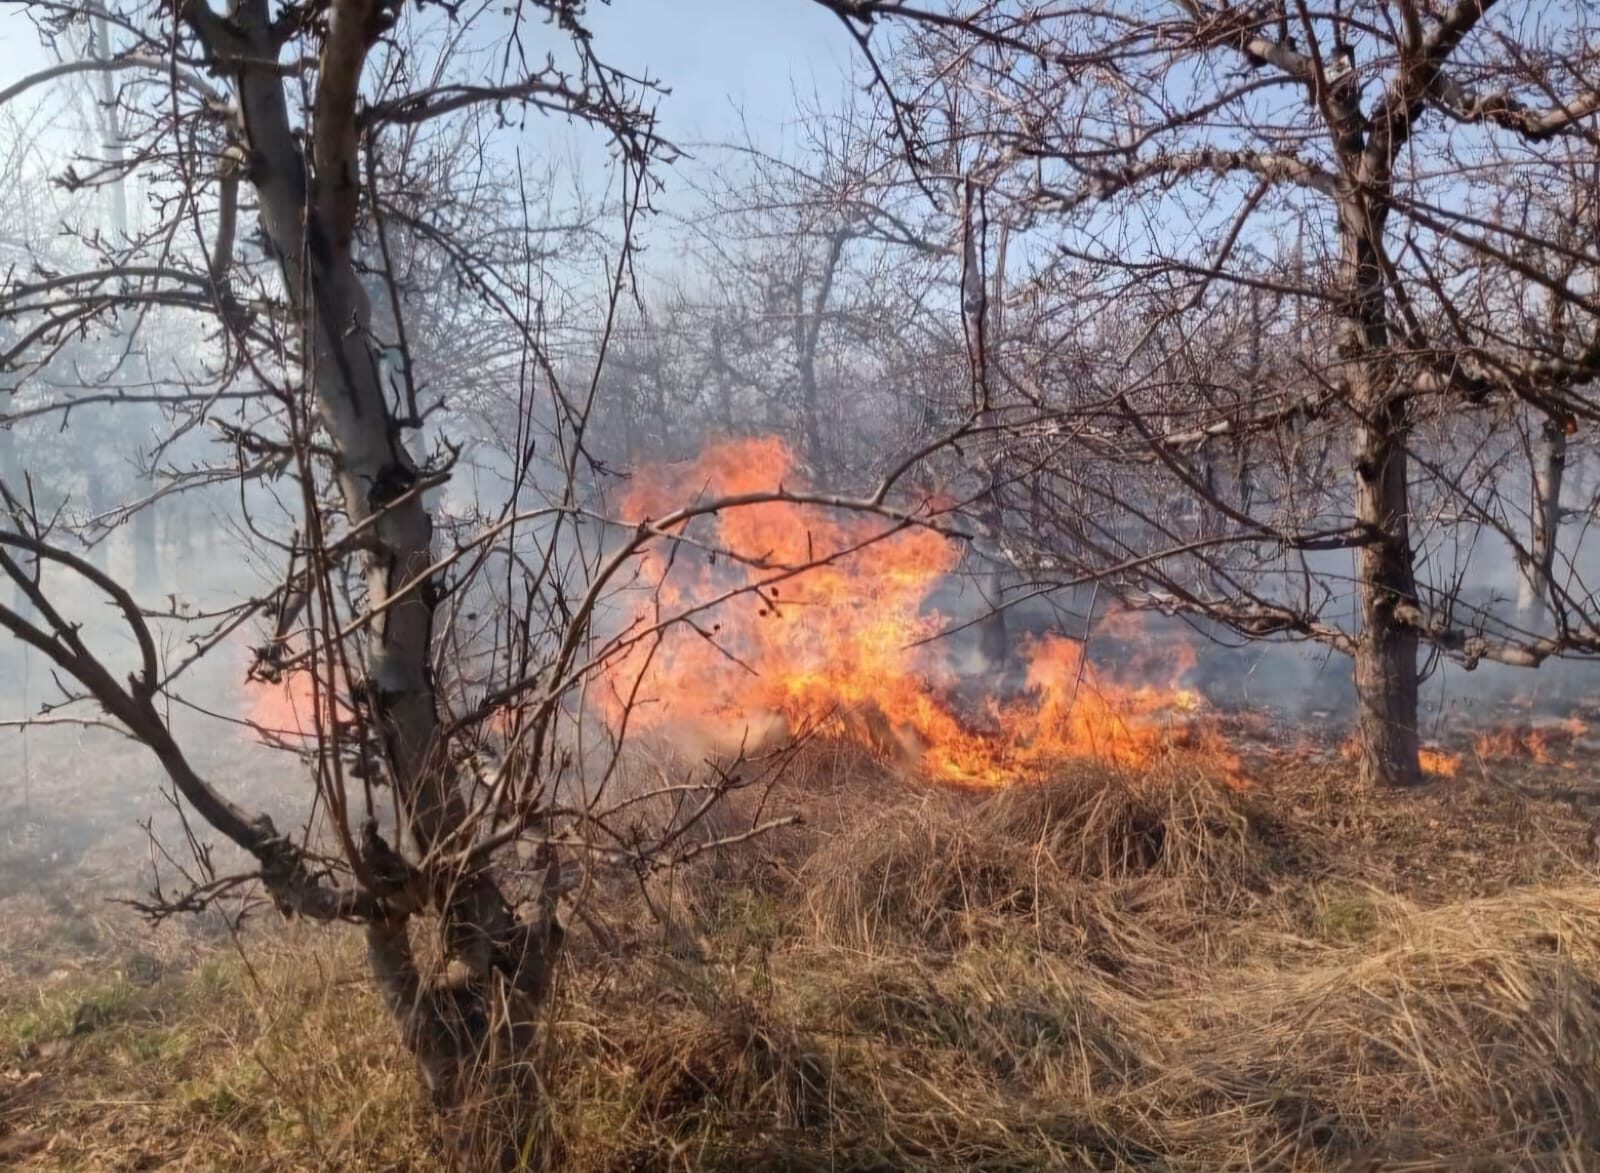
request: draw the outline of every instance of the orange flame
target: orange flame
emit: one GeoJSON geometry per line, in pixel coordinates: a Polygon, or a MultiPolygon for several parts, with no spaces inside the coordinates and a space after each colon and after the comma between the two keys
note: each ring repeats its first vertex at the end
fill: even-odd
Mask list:
{"type": "MultiPolygon", "coordinates": [[[[1055,760],[1091,758],[1134,767],[1175,750],[1203,755],[1236,783],[1241,777],[1240,762],[1218,733],[1199,724],[1203,698],[1176,685],[1195,659],[1187,644],[1170,649],[1160,685],[1118,685],[1086,663],[1082,644],[1054,635],[1025,643],[1026,691],[1017,700],[985,699],[975,714],[961,714],[954,699],[963,684],[942,643],[931,643],[946,623],[926,602],[961,559],[960,544],[929,528],[784,501],[726,509],[687,532],[694,544],[674,549],[659,545],[641,555],[639,577],[652,602],[637,613],[631,639],[607,666],[595,703],[613,726],[717,734],[733,744],[777,721],[791,730],[816,728],[858,740],[884,755],[899,757],[936,780],[990,787],[1040,774],[1055,760]],[[643,638],[638,634],[687,611],[692,619],[643,638]]],[[[687,467],[642,472],[621,504],[622,516],[635,522],[664,515],[699,493],[706,498],[761,492],[795,482],[792,457],[778,439],[758,439],[713,444],[687,467]]],[[[1129,634],[1135,618],[1117,618],[1120,634],[1129,634]]]]}
{"type": "MultiPolygon", "coordinates": [[[[1458,774],[1463,760],[1461,754],[1435,746],[1423,745],[1418,750],[1419,767],[1425,776],[1440,778],[1454,778],[1458,774]]],[[[1343,741],[1340,747],[1340,756],[1347,761],[1356,761],[1360,756],[1360,744],[1353,733],[1343,741]]]]}
{"type": "Polygon", "coordinates": [[[1557,759],[1555,748],[1558,744],[1569,752],[1573,749],[1572,742],[1588,734],[1588,724],[1573,715],[1548,727],[1533,727],[1513,725],[1502,726],[1478,735],[1474,743],[1475,752],[1484,761],[1521,761],[1540,766],[1560,766],[1566,769],[1575,768],[1576,763],[1571,757],[1557,759]]]}
{"type": "Polygon", "coordinates": [[[349,720],[351,715],[345,705],[334,699],[325,686],[319,696],[310,671],[304,667],[297,667],[281,674],[278,680],[272,681],[257,676],[247,677],[245,684],[246,707],[245,720],[264,736],[276,740],[316,738],[318,728],[327,729],[331,723],[328,718],[334,713],[342,720],[349,720]]]}
{"type": "Polygon", "coordinates": [[[1426,775],[1437,777],[1452,778],[1457,775],[1463,759],[1460,754],[1432,747],[1424,747],[1419,750],[1419,759],[1422,772],[1426,775]]]}

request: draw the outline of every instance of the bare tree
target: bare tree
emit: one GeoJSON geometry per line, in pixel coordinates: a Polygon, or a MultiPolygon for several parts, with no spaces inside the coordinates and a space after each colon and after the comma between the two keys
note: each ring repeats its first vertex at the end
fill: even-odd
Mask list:
{"type": "MultiPolygon", "coordinates": [[[[585,687],[709,603],[618,617],[607,601],[651,542],[697,542],[689,523],[718,511],[771,500],[881,514],[885,534],[924,519],[892,505],[893,475],[862,499],[773,491],[686,505],[617,526],[593,512],[591,422],[608,346],[629,290],[631,244],[666,148],[648,107],[653,86],[598,59],[579,4],[542,0],[494,18],[356,0],[283,5],[234,0],[221,12],[198,0],[160,11],[41,0],[25,7],[46,38],[101,28],[100,51],[63,60],[0,88],[0,109],[74,77],[114,78],[117,149],[57,175],[68,190],[89,192],[138,174],[151,209],[135,232],[81,235],[63,262],[35,235],[0,283],[4,426],[85,415],[115,423],[130,405],[159,414],[160,484],[119,508],[125,517],[227,484],[230,534],[274,568],[276,582],[217,607],[144,600],[85,554],[57,511],[40,507],[24,465],[1,469],[0,567],[21,598],[0,608],[0,626],[51,666],[67,691],[51,705],[123,730],[155,754],[172,784],[195,857],[143,905],[156,918],[260,887],[283,914],[362,925],[373,975],[441,1105],[468,1106],[483,1079],[511,1079],[525,1104],[534,1088],[525,1057],[565,933],[557,905],[575,886],[571,867],[612,866],[639,877],[715,845],[698,825],[717,798],[760,777],[737,769],[671,789],[689,814],[652,830],[635,817],[647,795],[617,791],[615,730],[581,736],[585,687]],[[290,831],[196,768],[171,713],[205,706],[185,692],[199,668],[245,630],[259,632],[251,675],[305,693],[304,720],[277,736],[300,750],[309,768],[290,831]],[[505,144],[525,117],[547,115],[597,126],[614,139],[622,177],[609,239],[587,211],[562,224],[505,144]],[[166,356],[139,388],[63,379],[82,340],[113,330],[166,356]],[[606,245],[604,294],[579,301],[589,345],[562,351],[553,310],[575,236],[606,245]],[[470,420],[499,446],[496,491],[440,500],[458,469],[470,420]],[[538,864],[521,890],[498,866],[514,842],[538,864]],[[109,601],[123,640],[81,616],[109,601]],[[436,964],[416,952],[423,921],[435,925],[436,964]],[[221,834],[234,853],[212,852],[205,834],[221,834]],[[487,65],[482,38],[503,47],[487,65]]],[[[762,561],[752,591],[804,569],[762,561]]]]}
{"type": "Polygon", "coordinates": [[[686,236],[697,285],[679,298],[701,316],[705,367],[726,396],[724,417],[731,419],[734,390],[759,411],[747,413],[745,423],[783,434],[818,472],[881,471],[885,456],[918,442],[926,402],[937,399],[940,360],[960,348],[941,298],[960,261],[955,225],[922,206],[905,166],[875,149],[882,130],[882,111],[861,100],[835,111],[803,110],[795,144],[780,154],[749,141],[718,149],[686,236]]]}
{"type": "Polygon", "coordinates": [[[1012,225],[1007,340],[985,362],[1002,423],[997,442],[1016,482],[1043,476],[1054,499],[1048,529],[1027,535],[1053,582],[1109,576],[1134,603],[1205,616],[1251,635],[1317,639],[1354,657],[1363,778],[1400,786],[1418,781],[1418,653],[1426,647],[1471,667],[1487,659],[1532,667],[1551,656],[1600,652],[1595,603],[1559,538],[1561,447],[1566,436],[1597,419],[1600,331],[1595,314],[1594,166],[1600,159],[1600,33],[1581,10],[1543,16],[1488,0],[1391,4],[1351,0],[1328,11],[1289,3],[1238,5],[1152,0],[1037,6],[820,0],[850,27],[896,111],[894,148],[932,182],[952,156],[998,222],[1012,225]],[[1538,631],[1464,591],[1460,557],[1480,533],[1491,534],[1533,583],[1549,614],[1538,631]],[[1506,427],[1529,438],[1516,457],[1498,439],[1506,427]],[[1241,364],[1239,321],[1250,321],[1250,360],[1241,364]],[[1218,478],[1228,463],[1255,470],[1249,478],[1218,478]],[[1339,612],[1353,594],[1355,622],[1339,612]]]}

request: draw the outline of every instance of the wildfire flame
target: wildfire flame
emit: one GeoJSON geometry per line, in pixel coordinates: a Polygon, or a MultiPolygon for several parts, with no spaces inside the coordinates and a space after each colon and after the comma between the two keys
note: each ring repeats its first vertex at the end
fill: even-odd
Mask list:
{"type": "Polygon", "coordinates": [[[247,677],[245,684],[246,722],[269,741],[308,740],[316,736],[318,728],[328,729],[334,716],[344,721],[352,717],[345,705],[335,700],[328,688],[324,687],[319,694],[310,670],[303,666],[299,666],[271,680],[258,676],[247,677]]]}
{"type": "Polygon", "coordinates": [[[1541,766],[1559,766],[1565,769],[1576,769],[1576,762],[1570,757],[1556,758],[1556,745],[1561,746],[1568,754],[1573,750],[1572,742],[1587,735],[1588,725],[1575,715],[1546,728],[1508,725],[1482,733],[1475,738],[1474,749],[1479,758],[1487,762],[1522,761],[1541,766]]]}
{"type": "Polygon", "coordinates": [[[1422,747],[1419,751],[1419,761],[1422,772],[1428,776],[1451,778],[1458,774],[1462,761],[1461,754],[1432,747],[1422,747]]]}
{"type": "MultiPolygon", "coordinates": [[[[1542,767],[1576,768],[1577,762],[1570,756],[1557,757],[1558,748],[1569,754],[1574,750],[1573,742],[1588,735],[1589,726],[1578,717],[1574,716],[1542,727],[1513,724],[1499,726],[1477,733],[1473,739],[1473,751],[1479,762],[1503,762],[1542,767]]],[[[1425,775],[1446,778],[1457,776],[1463,764],[1463,754],[1435,746],[1423,746],[1419,751],[1421,769],[1425,775]]],[[[1359,755],[1356,740],[1352,736],[1341,745],[1341,756],[1352,761],[1359,755]]]]}
{"type": "MultiPolygon", "coordinates": [[[[951,663],[944,641],[932,642],[946,623],[926,602],[961,560],[960,543],[931,529],[782,501],[725,509],[688,533],[697,546],[659,545],[640,556],[640,583],[650,602],[638,609],[634,633],[691,610],[693,619],[631,642],[609,663],[595,702],[614,727],[721,733],[733,743],[776,722],[790,730],[817,729],[859,740],[881,754],[899,757],[930,778],[973,786],[998,786],[1042,773],[1053,762],[1087,757],[1133,767],[1175,751],[1202,754],[1235,783],[1243,777],[1239,761],[1220,734],[1198,721],[1204,698],[1178,684],[1194,663],[1193,649],[1178,644],[1158,671],[1147,661],[1135,666],[1138,677],[1162,684],[1122,685],[1088,663],[1080,643],[1053,634],[1024,644],[1025,687],[1016,698],[985,697],[968,716],[953,698],[972,688],[951,663]]],[[[713,444],[688,466],[639,473],[621,505],[622,517],[634,522],[664,515],[698,493],[710,498],[767,491],[798,482],[788,449],[773,438],[713,444]]],[[[1116,635],[1134,634],[1135,616],[1115,618],[1116,635]]]]}
{"type": "MultiPolygon", "coordinates": [[[[1453,778],[1458,775],[1463,761],[1462,754],[1432,745],[1419,746],[1418,756],[1420,769],[1425,776],[1437,778],[1453,778]]],[[[1360,757],[1360,745],[1353,733],[1341,743],[1339,753],[1344,760],[1353,762],[1360,757]]]]}

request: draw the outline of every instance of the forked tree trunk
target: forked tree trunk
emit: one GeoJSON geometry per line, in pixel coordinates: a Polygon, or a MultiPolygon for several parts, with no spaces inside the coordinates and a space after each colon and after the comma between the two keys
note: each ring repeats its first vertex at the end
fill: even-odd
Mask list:
{"type": "Polygon", "coordinates": [[[816,292],[810,306],[806,302],[804,277],[797,277],[794,291],[796,315],[795,326],[796,365],[799,379],[801,418],[807,461],[814,469],[825,468],[828,462],[821,427],[821,395],[816,368],[824,317],[827,313],[832,291],[848,237],[847,230],[841,227],[834,230],[828,239],[828,248],[816,292]]]}
{"type": "MultiPolygon", "coordinates": [[[[431,660],[436,588],[417,579],[432,563],[432,520],[415,485],[420,471],[404,446],[369,345],[370,307],[352,258],[359,189],[357,106],[365,58],[380,29],[373,0],[336,0],[329,10],[311,124],[304,136],[290,121],[282,75],[259,64],[278,60],[282,48],[266,0],[238,0],[225,23],[197,0],[190,0],[184,12],[214,59],[231,61],[253,188],[294,309],[312,340],[312,371],[318,410],[337,459],[337,481],[350,524],[367,526],[363,571],[374,619],[368,625],[364,693],[384,745],[409,837],[420,859],[463,830],[468,810],[440,742],[431,660]],[[408,596],[389,605],[403,587],[408,596]]],[[[439,912],[446,955],[465,972],[461,980],[431,980],[417,970],[403,916],[371,924],[367,932],[372,972],[439,1103],[455,1108],[467,1103],[496,1057],[525,1044],[533,1007],[544,999],[562,935],[551,901],[527,921],[518,918],[485,866],[451,875],[439,912]]]]}

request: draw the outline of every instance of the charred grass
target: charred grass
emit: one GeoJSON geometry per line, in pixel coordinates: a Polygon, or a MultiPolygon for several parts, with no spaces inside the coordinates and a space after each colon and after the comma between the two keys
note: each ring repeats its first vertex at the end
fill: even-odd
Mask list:
{"type": "MultiPolygon", "coordinates": [[[[546,1164],[569,1170],[1592,1169],[1600,1152],[1600,907],[1587,820],[1565,806],[1478,779],[1405,796],[1358,793],[1340,766],[1275,762],[1255,790],[1235,793],[1179,761],[1132,775],[1083,766],[1038,785],[976,795],[908,786],[853,758],[814,756],[764,802],[801,810],[806,823],[643,884],[603,883],[578,922],[539,1066],[547,1091],[537,1139],[546,1164]]],[[[0,1001],[0,1166],[65,1169],[417,1169],[441,1167],[449,1154],[360,968],[359,945],[348,933],[273,930],[142,977],[106,965],[13,987],[0,1001]]]]}

